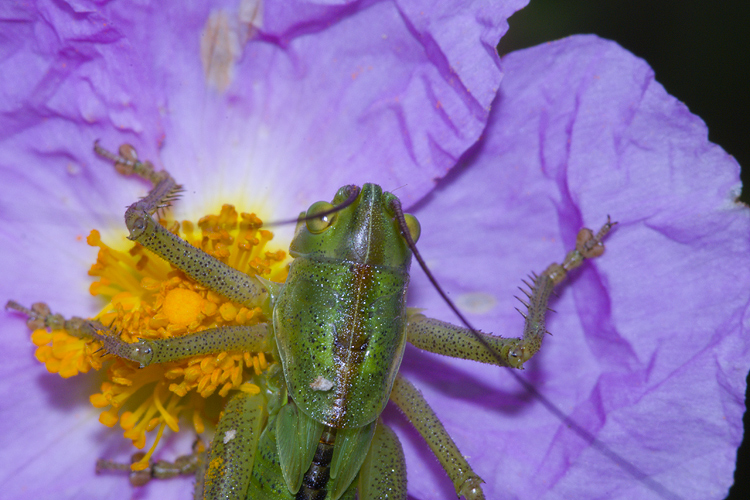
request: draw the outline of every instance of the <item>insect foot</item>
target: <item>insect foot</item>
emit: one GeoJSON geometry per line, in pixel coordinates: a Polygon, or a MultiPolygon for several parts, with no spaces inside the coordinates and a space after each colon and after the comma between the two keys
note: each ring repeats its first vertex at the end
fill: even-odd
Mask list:
{"type": "Polygon", "coordinates": [[[525,306],[526,312],[519,311],[525,317],[525,325],[522,339],[507,338],[478,331],[469,325],[460,315],[466,326],[462,327],[427,317],[419,313],[409,313],[407,320],[407,337],[409,342],[423,350],[454,357],[514,368],[521,368],[540,348],[546,331],[546,315],[550,296],[556,285],[561,282],[570,270],[580,266],[585,259],[601,256],[604,251],[603,240],[616,223],[612,222],[608,220],[596,234],[585,228],[578,233],[576,248],[568,253],[562,264],[553,263],[539,275],[533,274],[530,278],[530,282],[524,281],[528,289],[519,288],[527,298],[518,300],[525,306]]]}
{"type": "Polygon", "coordinates": [[[49,328],[53,330],[65,330],[72,335],[82,338],[92,338],[96,333],[97,328],[103,328],[98,322],[94,322],[78,317],[73,317],[67,320],[61,314],[53,314],[47,304],[41,302],[35,303],[29,308],[24,307],[15,301],[9,300],[4,308],[20,312],[28,317],[27,325],[30,329],[35,330],[45,328],[49,328]]]}
{"type": "Polygon", "coordinates": [[[548,276],[552,281],[553,286],[558,284],[564,279],[568,272],[580,266],[584,260],[598,257],[604,254],[605,249],[603,241],[617,222],[612,222],[608,215],[606,222],[595,235],[592,230],[583,227],[576,236],[576,248],[567,254],[562,264],[551,264],[541,275],[548,276]]]}
{"type": "Polygon", "coordinates": [[[575,249],[568,252],[562,264],[553,263],[549,266],[539,275],[531,275],[531,284],[524,281],[529,290],[519,288],[529,301],[518,299],[526,308],[526,312],[521,312],[525,319],[525,325],[522,341],[508,351],[509,364],[513,367],[519,368],[539,350],[543,337],[548,332],[546,328],[546,314],[549,309],[548,305],[550,296],[556,285],[560,284],[570,271],[580,266],[584,260],[601,256],[604,252],[603,240],[615,224],[608,216],[607,221],[595,235],[589,228],[582,228],[577,235],[575,249]]]}
{"type": "Polygon", "coordinates": [[[124,464],[104,459],[96,460],[96,474],[104,473],[109,471],[124,472],[128,473],[130,483],[134,486],[142,486],[154,479],[167,479],[183,475],[193,475],[202,466],[206,456],[206,445],[199,436],[193,444],[192,454],[179,456],[172,462],[162,460],[150,461],[148,466],[144,469],[132,470],[131,466],[142,461],[146,454],[142,452],[137,452],[132,455],[130,464],[124,464]]]}
{"type": "Polygon", "coordinates": [[[126,211],[125,220],[130,234],[129,239],[139,243],[178,268],[201,285],[229,299],[246,306],[257,306],[269,293],[255,278],[235,269],[175,235],[153,219],[152,215],[160,208],[165,208],[176,199],[176,194],[181,188],[168,173],[164,172],[157,175],[141,174],[142,164],[131,159],[113,155],[96,144],[94,150],[102,156],[115,162],[116,165],[133,163],[133,168],[136,174],[152,182],[154,186],[147,196],[131,205],[126,211]]]}
{"type": "Polygon", "coordinates": [[[93,340],[97,330],[105,328],[98,322],[75,317],[66,320],[62,315],[51,313],[50,308],[44,303],[36,303],[27,308],[11,300],[6,305],[6,309],[15,310],[27,316],[27,325],[33,332],[31,336],[32,342],[38,347],[35,355],[38,360],[46,365],[49,372],[57,373],[65,379],[88,371],[92,368],[99,370],[102,366],[102,358],[104,354],[99,343],[93,340]]]}

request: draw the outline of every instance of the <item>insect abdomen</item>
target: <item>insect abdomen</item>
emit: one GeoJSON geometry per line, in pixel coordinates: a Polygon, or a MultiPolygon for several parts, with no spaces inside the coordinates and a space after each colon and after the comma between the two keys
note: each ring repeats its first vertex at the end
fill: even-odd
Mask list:
{"type": "Polygon", "coordinates": [[[336,429],[326,426],[322,434],[315,453],[312,464],[304,476],[301,488],[296,496],[296,500],[324,500],[327,494],[327,487],[330,476],[330,468],[333,455],[336,429]]]}

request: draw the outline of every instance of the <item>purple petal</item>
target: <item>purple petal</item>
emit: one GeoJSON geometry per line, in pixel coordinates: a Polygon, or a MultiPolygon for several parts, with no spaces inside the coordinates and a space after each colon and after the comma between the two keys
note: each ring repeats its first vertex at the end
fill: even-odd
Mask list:
{"type": "MultiPolygon", "coordinates": [[[[575,272],[552,304],[548,327],[553,334],[520,374],[561,411],[597,439],[593,446],[573,431],[504,370],[409,350],[403,369],[422,390],[486,484],[486,498],[724,498],[732,481],[744,410],[745,378],[750,367],[747,312],[750,295],[750,212],[735,200],[739,193],[738,164],[720,148],[708,142],[705,125],[657,83],[649,66],[614,44],[589,36],[577,36],[508,55],[502,62],[505,75],[483,142],[415,212],[422,223],[421,248],[438,279],[460,304],[473,292],[473,307],[489,311],[469,316],[479,329],[513,337],[522,333],[522,318],[513,310],[517,284],[531,271],[541,272],[551,261],[560,262],[583,225],[597,230],[609,214],[619,223],[608,238],[606,254],[575,272]],[[624,462],[619,464],[607,457],[615,453],[624,462]]],[[[410,487],[418,498],[452,498],[452,485],[420,448],[420,440],[405,428],[410,487]]],[[[425,313],[455,322],[417,269],[412,271],[413,305],[428,308],[425,313]]]]}
{"type": "MultiPolygon", "coordinates": [[[[460,8],[460,2],[442,2],[417,13],[387,2],[353,3],[342,6],[309,5],[284,22],[276,22],[287,7],[272,5],[256,11],[250,2],[216,4],[168,12],[143,4],[74,2],[3,8],[0,107],[1,249],[4,272],[1,296],[28,304],[41,299],[63,314],[92,315],[99,304],[89,297],[87,270],[97,253],[84,242],[90,229],[99,227],[114,245],[123,240],[122,215],[125,207],[146,191],[145,183],[120,178],[106,162],[94,157],[91,146],[97,138],[110,150],[124,142],[134,143],[142,157],[166,167],[189,189],[177,209],[177,217],[196,217],[229,201],[260,210],[262,215],[293,216],[315,199],[329,199],[341,184],[376,180],[391,189],[406,184],[399,195],[414,200],[426,192],[481,135],[501,75],[493,47],[507,27],[505,20],[522,1],[498,3],[491,13],[480,4],[460,8]],[[445,14],[461,10],[462,18],[445,14]]],[[[115,432],[102,428],[85,399],[97,384],[92,376],[85,382],[61,381],[35,362],[22,318],[10,313],[2,319],[6,336],[0,392],[3,396],[5,466],[0,478],[8,497],[60,498],[137,496],[141,497],[188,496],[189,480],[159,483],[133,493],[121,477],[93,477],[94,460],[101,456],[125,460],[129,452],[115,432]]]]}

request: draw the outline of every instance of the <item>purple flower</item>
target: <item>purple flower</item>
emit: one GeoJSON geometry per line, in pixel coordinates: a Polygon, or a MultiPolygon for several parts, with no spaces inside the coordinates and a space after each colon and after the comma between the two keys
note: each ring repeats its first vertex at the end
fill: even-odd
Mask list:
{"type": "MultiPolygon", "coordinates": [[[[588,443],[506,370],[407,349],[402,371],[421,389],[485,484],[486,498],[724,498],[731,482],[744,408],[745,377],[750,367],[747,336],[750,271],[750,214],[735,199],[739,192],[738,165],[708,139],[705,125],[657,84],[649,67],[615,45],[592,37],[575,37],[497,58],[493,50],[519,0],[489,7],[463,2],[306,4],[245,2],[167,13],[145,5],[41,4],[2,12],[0,135],[2,297],[28,304],[42,299],[64,315],[95,315],[100,304],[89,296],[87,271],[97,253],[83,241],[91,228],[101,229],[105,240],[121,241],[123,209],[146,191],[146,184],[119,176],[90,151],[95,138],[110,148],[130,141],[144,158],[168,169],[186,188],[175,218],[195,218],[228,201],[271,220],[293,216],[317,199],[330,199],[340,184],[376,182],[400,196],[422,223],[421,251],[445,289],[468,311],[476,327],[505,336],[519,336],[523,319],[512,309],[521,277],[562,259],[582,225],[597,229],[610,214],[619,223],[608,239],[605,255],[574,272],[553,303],[548,327],[553,334],[519,376],[596,440],[588,443]]],[[[157,481],[134,493],[123,477],[92,474],[98,457],[125,460],[132,450],[131,444],[100,424],[87,399],[100,383],[92,373],[68,381],[47,373],[35,359],[22,318],[10,312],[2,317],[5,342],[0,373],[3,463],[0,481],[8,498],[190,498],[191,480],[157,481]]],[[[391,407],[384,417],[400,434],[407,458],[410,495],[415,498],[454,498],[453,487],[418,435],[391,407]]],[[[432,316],[455,322],[415,265],[410,302],[432,316]]],[[[162,447],[163,459],[188,450],[189,432],[162,447]]],[[[277,231],[277,240],[288,241],[288,231],[277,231]]]]}

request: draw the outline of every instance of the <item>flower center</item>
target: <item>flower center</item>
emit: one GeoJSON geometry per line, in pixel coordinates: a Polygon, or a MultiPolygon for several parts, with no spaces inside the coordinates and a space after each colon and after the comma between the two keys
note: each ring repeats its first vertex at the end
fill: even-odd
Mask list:
{"type": "MultiPolygon", "coordinates": [[[[106,368],[106,379],[98,392],[89,398],[94,406],[103,409],[99,421],[112,428],[118,421],[125,434],[139,450],[146,445],[146,434],[158,428],[152,447],[142,460],[132,465],[133,470],[145,469],[165,426],[177,432],[179,418],[187,415],[197,433],[203,433],[207,398],[215,393],[224,399],[233,388],[256,394],[261,389],[251,382],[269,366],[264,353],[228,352],[197,356],[179,361],[153,365],[140,369],[136,363],[117,358],[106,357],[98,342],[72,336],[61,330],[49,332],[40,328],[32,333],[32,340],[38,347],[35,355],[49,370],[66,378],[95,369],[106,368]]],[[[101,241],[98,231],[93,230],[86,241],[100,248],[97,260],[88,273],[99,278],[90,286],[90,292],[105,299],[107,303],[95,319],[117,332],[127,342],[184,335],[222,326],[250,325],[269,321],[270,312],[258,307],[251,309],[230,301],[198,284],[163,260],[155,257],[137,243],[127,252],[116,251],[101,241]]],[[[264,248],[274,235],[260,228],[262,222],[253,214],[238,214],[232,205],[224,205],[219,215],[206,216],[199,221],[200,235],[196,237],[192,222],[159,221],[166,227],[192,244],[227,264],[251,275],[261,275],[273,281],[282,282],[286,279],[285,251],[267,252],[264,248]]]]}
{"type": "Polygon", "coordinates": [[[187,326],[197,320],[201,311],[201,306],[203,302],[203,298],[196,292],[186,289],[179,288],[169,291],[165,298],[163,306],[163,312],[168,322],[173,324],[187,326]]]}

